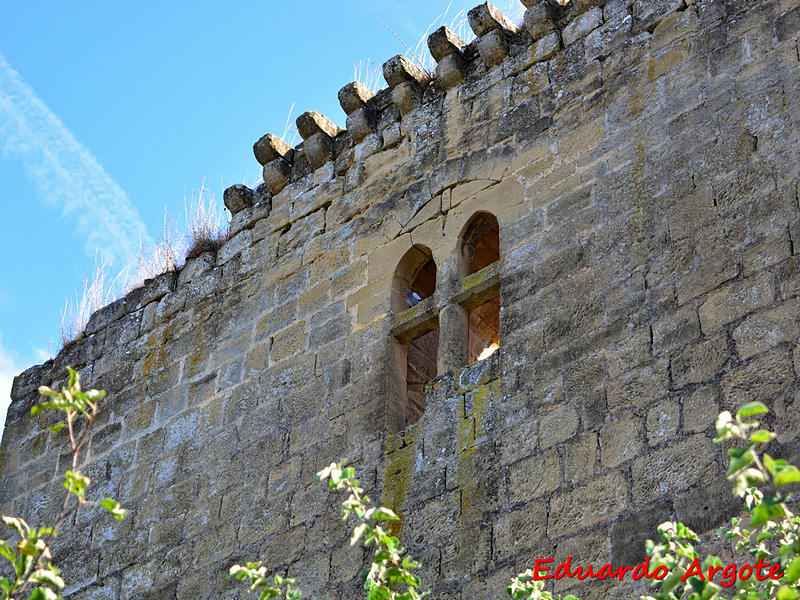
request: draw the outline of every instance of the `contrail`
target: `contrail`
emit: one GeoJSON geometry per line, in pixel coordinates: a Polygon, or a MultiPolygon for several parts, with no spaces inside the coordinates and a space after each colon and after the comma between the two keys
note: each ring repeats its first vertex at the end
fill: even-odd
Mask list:
{"type": "Polygon", "coordinates": [[[39,194],[48,204],[61,209],[63,216],[72,219],[75,233],[85,239],[84,250],[88,256],[94,256],[96,249],[100,249],[104,258],[120,267],[133,262],[138,255],[140,245],[154,247],[146,228],[125,192],[103,168],[87,149],[77,141],[73,135],[11,66],[0,53],[0,147],[3,157],[20,159],[27,175],[35,186],[39,194]]]}

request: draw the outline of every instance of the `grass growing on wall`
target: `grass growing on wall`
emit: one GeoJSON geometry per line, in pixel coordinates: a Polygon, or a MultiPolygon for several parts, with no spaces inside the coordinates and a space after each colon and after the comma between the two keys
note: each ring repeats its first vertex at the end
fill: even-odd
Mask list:
{"type": "Polygon", "coordinates": [[[81,337],[92,314],[116,299],[144,285],[146,281],[166,272],[178,270],[188,258],[193,258],[209,251],[216,251],[227,241],[229,217],[226,210],[203,180],[199,188],[184,196],[184,220],[182,229],[165,209],[161,242],[151,249],[141,244],[137,258],[114,276],[111,275],[111,265],[97,252],[92,270],[82,274],[80,287],[75,287],[73,298],[67,297],[61,314],[60,337],[63,346],[81,337]]]}

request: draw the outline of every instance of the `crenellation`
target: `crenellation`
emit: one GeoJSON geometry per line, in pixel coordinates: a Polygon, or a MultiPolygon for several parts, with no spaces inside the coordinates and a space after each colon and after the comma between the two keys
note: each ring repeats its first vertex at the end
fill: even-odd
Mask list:
{"type": "Polygon", "coordinates": [[[470,27],[477,37],[480,38],[497,29],[501,29],[513,33],[518,32],[518,27],[496,7],[488,2],[486,2],[477,6],[469,11],[468,16],[470,27]]]}
{"type": "Polygon", "coordinates": [[[291,157],[292,147],[279,137],[271,133],[267,133],[256,142],[254,143],[253,150],[256,159],[262,166],[278,158],[286,158],[291,162],[291,157]]]}
{"type": "Polygon", "coordinates": [[[254,197],[252,189],[242,184],[236,184],[224,190],[223,202],[232,215],[252,206],[254,201],[254,197]]]}
{"type": "Polygon", "coordinates": [[[374,96],[374,93],[359,82],[355,81],[348,84],[340,89],[338,93],[338,99],[343,111],[348,115],[365,106],[367,102],[374,96]]]}
{"type": "Polygon", "coordinates": [[[384,78],[391,89],[402,83],[407,82],[415,83],[421,87],[426,86],[430,79],[429,75],[419,66],[406,57],[401,55],[396,55],[384,63],[382,69],[384,78]]]}

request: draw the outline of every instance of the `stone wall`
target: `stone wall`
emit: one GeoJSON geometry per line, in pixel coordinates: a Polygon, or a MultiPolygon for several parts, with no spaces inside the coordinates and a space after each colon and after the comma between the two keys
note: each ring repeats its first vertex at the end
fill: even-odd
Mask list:
{"type": "MultiPolygon", "coordinates": [[[[423,577],[437,598],[502,598],[507,579],[538,557],[573,555],[583,563],[624,563],[641,557],[642,541],[663,518],[677,518],[709,532],[737,508],[724,479],[724,456],[710,441],[717,411],[755,398],[770,404],[782,433],[774,452],[792,454],[797,447],[800,302],[798,177],[800,173],[800,8],[795,0],[607,0],[574,0],[566,10],[528,0],[524,26],[518,27],[484,4],[469,15],[478,39],[465,47],[447,31],[436,31],[429,44],[438,63],[434,78],[397,56],[383,67],[389,87],[374,96],[352,83],[339,96],[348,118],[346,132],[313,111],[297,120],[304,142],[294,149],[267,135],[254,145],[266,182],[255,190],[238,187],[226,191],[233,236],[218,252],[191,259],[178,273],[166,273],[94,315],[83,338],[16,378],[0,455],[0,510],[38,523],[61,502],[65,437],[27,418],[39,384],[58,383],[67,364],[79,368],[86,383],[109,392],[84,469],[104,493],[120,499],[130,516],[119,524],[89,510],[77,518],[57,546],[72,598],[234,598],[243,594],[224,577],[231,563],[262,558],[271,569],[297,576],[307,596],[358,597],[362,550],[349,548],[347,528],[338,519],[338,497],[314,483],[314,472],[337,458],[354,464],[367,491],[402,514],[401,537],[424,564],[423,577]],[[404,423],[404,344],[420,333],[439,329],[438,375],[427,388],[425,415],[414,424],[404,423]],[[489,358],[464,368],[466,317],[475,303],[500,293],[500,349],[489,358]],[[460,242],[470,218],[482,210],[498,218],[501,259],[466,279],[460,242]],[[406,312],[398,303],[398,264],[415,244],[436,262],[436,292],[406,312]],[[86,550],[64,553],[69,542],[86,550]]],[[[603,583],[585,597],[634,597],[632,583],[603,583]]]]}

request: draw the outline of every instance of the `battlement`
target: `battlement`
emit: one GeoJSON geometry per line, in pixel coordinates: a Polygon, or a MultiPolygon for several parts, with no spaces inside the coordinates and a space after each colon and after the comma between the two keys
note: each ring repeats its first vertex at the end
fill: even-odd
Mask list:
{"type": "MultiPolygon", "coordinates": [[[[129,509],[131,518],[113,530],[81,516],[65,539],[86,551],[58,557],[73,598],[214,598],[235,596],[224,574],[231,563],[263,559],[268,569],[297,577],[307,596],[353,598],[361,594],[356,566],[364,557],[350,546],[329,496],[311,482],[317,469],[341,458],[353,465],[369,495],[402,514],[401,540],[424,565],[421,577],[437,598],[502,598],[509,577],[538,557],[580,556],[582,563],[634,564],[655,524],[673,517],[702,532],[711,531],[738,509],[724,479],[725,455],[710,441],[716,414],[751,399],[765,402],[775,415],[776,455],[797,453],[800,380],[800,8],[795,0],[574,0],[567,5],[527,1],[523,24],[514,24],[487,3],[468,14],[476,39],[467,45],[443,27],[428,39],[437,69],[430,75],[402,56],[384,63],[387,88],[374,94],[354,81],[338,91],[347,129],[311,110],[297,119],[303,141],[294,148],[269,133],[253,144],[265,183],[226,189],[231,236],[220,249],[191,259],[176,273],[165,273],[92,315],[84,337],[15,379],[0,455],[0,511],[36,523],[58,502],[59,449],[65,439],[27,418],[39,385],[57,382],[69,364],[110,396],[86,456],[88,474],[129,509]]],[[[555,589],[587,597],[634,597],[645,591],[615,579],[588,586],[564,580],[555,589]]]]}

